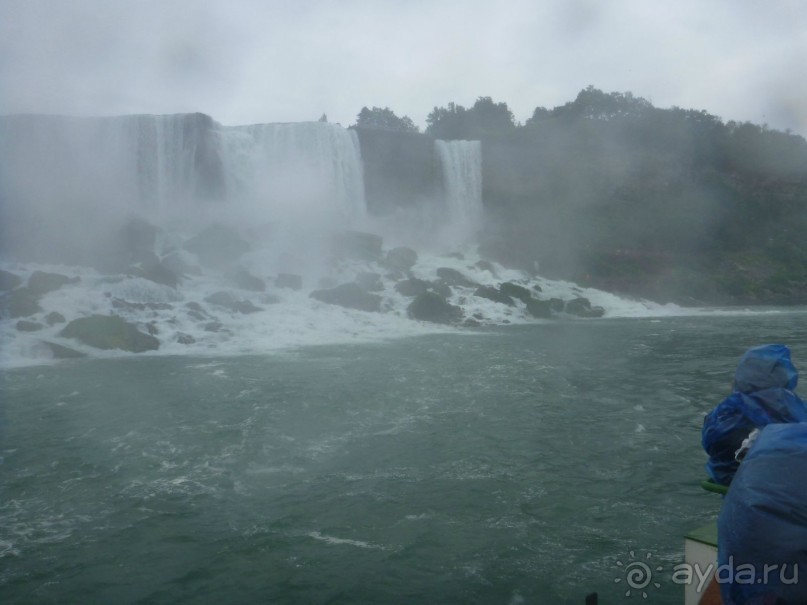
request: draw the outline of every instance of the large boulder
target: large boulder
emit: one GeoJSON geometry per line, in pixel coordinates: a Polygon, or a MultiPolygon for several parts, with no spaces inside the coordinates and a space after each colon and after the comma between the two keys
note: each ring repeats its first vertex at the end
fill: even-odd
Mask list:
{"type": "Polygon", "coordinates": [[[65,359],[86,357],[86,354],[60,344],[47,341],[43,341],[43,345],[47,348],[53,358],[58,359],[65,359]]]}
{"type": "Polygon", "coordinates": [[[334,235],[332,242],[332,248],[335,255],[339,258],[355,259],[369,261],[379,261],[382,257],[382,252],[383,240],[381,236],[369,233],[356,231],[345,231],[334,235]]]}
{"type": "Polygon", "coordinates": [[[313,291],[310,296],[319,301],[344,307],[365,311],[376,312],[380,311],[382,298],[377,295],[369,293],[356,283],[345,283],[330,289],[313,291]]]}
{"type": "Polygon", "coordinates": [[[28,284],[28,288],[31,293],[38,297],[50,292],[57,290],[67,284],[76,283],[80,282],[78,277],[73,278],[57,273],[49,273],[40,271],[36,271],[29,276],[28,284]]]}
{"type": "Polygon", "coordinates": [[[437,269],[437,276],[450,286],[471,287],[475,288],[479,286],[479,284],[475,282],[456,269],[443,267],[437,269]]]}
{"type": "Polygon", "coordinates": [[[155,256],[152,260],[143,263],[139,266],[130,268],[131,273],[136,276],[146,279],[153,282],[171,287],[176,288],[180,281],[179,276],[155,256]]]}
{"type": "Polygon", "coordinates": [[[361,272],[356,275],[355,282],[364,289],[371,292],[375,292],[383,290],[384,287],[382,282],[380,274],[373,272],[361,272]]]}
{"type": "Polygon", "coordinates": [[[566,302],[564,309],[564,311],[568,314],[583,318],[597,318],[601,317],[605,314],[605,310],[599,306],[592,306],[589,300],[583,297],[579,297],[566,302]]]}
{"type": "Polygon", "coordinates": [[[526,301],[526,311],[532,316],[538,318],[547,319],[551,317],[552,313],[552,305],[550,301],[545,301],[531,298],[526,301]]]}
{"type": "Polygon", "coordinates": [[[388,251],[383,263],[386,268],[392,270],[407,271],[415,265],[418,259],[418,255],[413,249],[406,247],[397,247],[388,251]]]}
{"type": "Polygon", "coordinates": [[[425,292],[418,295],[407,308],[407,313],[410,318],[423,321],[427,321],[437,323],[453,323],[462,320],[462,311],[460,307],[448,303],[444,298],[433,292],[425,292]]]}
{"type": "Polygon", "coordinates": [[[62,314],[56,311],[52,311],[45,316],[45,320],[50,327],[58,323],[66,323],[66,318],[62,314]]]}
{"type": "Polygon", "coordinates": [[[239,298],[231,292],[223,291],[219,291],[203,299],[209,303],[222,307],[231,311],[246,314],[257,312],[263,310],[248,300],[239,298]]]}
{"type": "Polygon", "coordinates": [[[474,291],[474,296],[483,298],[502,304],[510,306],[514,306],[514,302],[512,298],[503,293],[498,289],[488,286],[480,286],[474,291]]]}
{"type": "Polygon", "coordinates": [[[31,321],[27,320],[19,320],[16,324],[16,330],[26,332],[31,332],[38,331],[44,328],[44,325],[38,322],[31,321]]]}
{"type": "Polygon", "coordinates": [[[216,224],[209,227],[196,236],[187,241],[184,246],[185,249],[195,254],[203,265],[213,268],[222,268],[234,262],[251,249],[250,245],[233,230],[220,224],[216,224]]]}
{"type": "Polygon", "coordinates": [[[127,322],[118,316],[112,315],[93,315],[70,321],[59,335],[66,338],[74,338],[90,346],[101,349],[119,349],[135,353],[159,349],[159,341],[153,336],[140,332],[134,324],[127,322]]]}
{"type": "Polygon", "coordinates": [[[39,296],[26,287],[22,287],[13,290],[0,300],[0,313],[13,318],[27,317],[43,311],[38,303],[39,296]]]}
{"type": "Polygon", "coordinates": [[[427,281],[416,278],[412,278],[403,280],[395,284],[395,290],[404,296],[410,297],[414,297],[429,291],[431,287],[431,283],[427,281]]]}
{"type": "Polygon", "coordinates": [[[500,285],[499,289],[501,293],[512,298],[516,298],[519,299],[526,304],[532,297],[531,292],[526,288],[511,282],[505,282],[500,285]]]}
{"type": "Polygon", "coordinates": [[[14,289],[21,285],[23,280],[18,276],[10,272],[4,270],[0,270],[0,291],[6,291],[14,289]]]}

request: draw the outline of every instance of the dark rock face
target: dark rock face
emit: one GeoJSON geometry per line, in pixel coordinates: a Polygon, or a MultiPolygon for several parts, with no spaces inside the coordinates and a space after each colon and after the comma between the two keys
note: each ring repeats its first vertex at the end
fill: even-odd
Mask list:
{"type": "Polygon", "coordinates": [[[499,288],[501,293],[510,297],[519,299],[526,304],[532,297],[530,291],[525,287],[509,282],[504,282],[499,288]]]}
{"type": "Polygon", "coordinates": [[[315,299],[326,303],[359,310],[372,312],[376,312],[380,311],[381,301],[381,297],[377,295],[368,293],[356,283],[349,283],[340,285],[328,290],[316,290],[309,295],[315,299]]]}
{"type": "Polygon", "coordinates": [[[345,231],[335,235],[332,241],[332,249],[334,254],[339,258],[345,258],[369,261],[379,261],[382,257],[382,251],[383,241],[382,237],[374,234],[356,231],[345,231]]]}
{"type": "Polygon", "coordinates": [[[451,286],[469,287],[478,287],[478,284],[457,270],[443,267],[437,269],[437,276],[451,286]]]}
{"type": "Polygon", "coordinates": [[[49,313],[45,316],[45,320],[48,325],[52,326],[59,323],[65,323],[66,321],[65,317],[61,314],[55,311],[49,313]]]}
{"type": "Polygon", "coordinates": [[[408,271],[415,265],[418,259],[418,255],[413,249],[406,247],[397,247],[388,251],[383,263],[384,267],[390,270],[408,271]]]}
{"type": "Polygon", "coordinates": [[[30,275],[28,283],[28,288],[31,293],[38,297],[43,295],[49,292],[57,290],[67,284],[78,283],[79,279],[78,277],[72,279],[64,275],[53,273],[48,273],[40,271],[36,271],[30,275]]]}
{"type": "Polygon", "coordinates": [[[282,273],[275,278],[274,283],[275,287],[280,288],[286,288],[298,291],[302,289],[303,284],[302,280],[302,276],[296,274],[282,273]]]}
{"type": "Polygon", "coordinates": [[[176,341],[181,344],[189,345],[190,344],[194,344],[196,341],[194,337],[188,334],[179,332],[176,336],[176,341]]]}
{"type": "Polygon", "coordinates": [[[483,298],[502,304],[510,306],[514,306],[514,302],[511,297],[492,287],[486,286],[481,286],[475,290],[474,295],[475,296],[483,298]]]}
{"type": "Polygon", "coordinates": [[[389,215],[399,208],[410,208],[439,198],[442,186],[442,175],[441,168],[435,153],[434,139],[430,136],[419,133],[394,131],[369,128],[355,128],[360,144],[364,170],[365,193],[369,212],[375,215],[389,215]]]}
{"type": "Polygon", "coordinates": [[[22,278],[8,271],[0,270],[0,291],[7,291],[16,288],[22,284],[22,278]]]}
{"type": "Polygon", "coordinates": [[[497,277],[497,273],[494,266],[491,262],[485,260],[481,260],[474,264],[479,269],[488,271],[493,277],[497,277]]]}
{"type": "Polygon", "coordinates": [[[381,282],[381,278],[380,274],[372,272],[362,272],[356,275],[355,281],[359,286],[368,291],[375,292],[383,290],[383,285],[381,282]]]}
{"type": "Polygon", "coordinates": [[[568,314],[583,318],[598,318],[603,316],[605,312],[603,308],[598,306],[592,306],[589,300],[583,297],[579,297],[566,302],[564,310],[568,314]]]}
{"type": "Polygon", "coordinates": [[[15,326],[18,331],[29,332],[39,331],[44,328],[44,325],[40,323],[26,320],[19,320],[15,326]]]}
{"type": "Polygon", "coordinates": [[[462,319],[462,311],[460,307],[452,305],[439,295],[433,292],[425,292],[418,295],[407,308],[407,313],[410,318],[418,320],[444,324],[457,322],[462,319]]]}
{"type": "Polygon", "coordinates": [[[404,296],[415,297],[428,291],[432,286],[430,282],[415,278],[403,280],[395,284],[395,290],[404,296]]]}
{"type": "Polygon", "coordinates": [[[138,353],[159,348],[159,341],[153,336],[140,332],[135,325],[127,322],[118,316],[92,315],[71,321],[60,333],[60,336],[67,338],[74,338],[90,346],[101,349],[120,349],[125,351],[138,353]]]}
{"type": "Polygon", "coordinates": [[[179,276],[169,268],[158,260],[155,255],[155,259],[149,262],[145,262],[141,266],[132,268],[131,271],[134,275],[162,285],[166,285],[175,289],[180,281],[179,276]]]}
{"type": "Polygon", "coordinates": [[[209,227],[202,232],[185,243],[184,248],[195,254],[203,265],[213,268],[222,268],[236,261],[251,249],[250,245],[231,229],[222,225],[217,224],[209,227]]]}
{"type": "Polygon", "coordinates": [[[547,319],[551,317],[552,313],[552,306],[550,301],[543,301],[531,298],[526,301],[526,311],[532,316],[538,318],[547,319]]]}
{"type": "Polygon", "coordinates": [[[244,269],[240,269],[229,275],[230,280],[234,283],[235,286],[241,289],[258,292],[263,292],[266,288],[266,284],[264,280],[253,275],[244,269]]]}
{"type": "Polygon", "coordinates": [[[232,293],[224,291],[219,291],[205,298],[206,302],[225,308],[231,311],[246,314],[257,312],[263,310],[258,307],[248,300],[240,299],[232,293]]]}
{"type": "Polygon", "coordinates": [[[12,318],[26,317],[42,311],[38,303],[39,296],[26,287],[14,289],[0,301],[0,312],[12,318]]]}

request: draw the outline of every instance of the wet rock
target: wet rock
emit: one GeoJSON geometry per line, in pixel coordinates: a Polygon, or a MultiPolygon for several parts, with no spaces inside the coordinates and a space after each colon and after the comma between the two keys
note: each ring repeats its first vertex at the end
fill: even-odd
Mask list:
{"type": "Polygon", "coordinates": [[[403,296],[414,297],[429,291],[432,286],[430,282],[416,278],[412,278],[403,280],[395,284],[395,290],[403,296]]]}
{"type": "Polygon", "coordinates": [[[187,241],[184,246],[185,249],[195,254],[203,265],[213,268],[221,268],[236,261],[251,249],[250,245],[233,230],[220,224],[216,224],[209,227],[196,236],[187,241]]]}
{"type": "MultiPolygon", "coordinates": [[[[291,289],[297,291],[301,290],[303,285],[302,276],[296,274],[284,273],[280,273],[274,281],[274,287],[291,289]]],[[[331,286],[320,286],[323,287],[333,287],[331,286]]],[[[334,280],[333,285],[337,284],[334,280]]],[[[320,280],[321,283],[324,280],[320,280]]]]}
{"type": "Polygon", "coordinates": [[[21,285],[23,280],[18,276],[10,272],[4,270],[0,270],[0,291],[6,291],[14,289],[21,285]]]}
{"type": "Polygon", "coordinates": [[[53,273],[48,273],[40,271],[35,271],[30,277],[28,281],[28,288],[31,293],[38,297],[43,295],[49,292],[57,290],[66,284],[77,283],[80,281],[78,277],[72,278],[61,274],[53,273]]]}
{"type": "Polygon", "coordinates": [[[513,299],[495,288],[487,286],[481,286],[475,290],[474,295],[475,296],[483,298],[502,304],[510,306],[514,306],[514,302],[513,299]]]}
{"type": "Polygon", "coordinates": [[[223,291],[219,291],[203,299],[207,302],[227,309],[231,311],[246,314],[257,312],[263,310],[248,300],[239,298],[230,292],[223,291]]]}
{"type": "Polygon", "coordinates": [[[115,315],[93,315],[70,321],[59,335],[66,338],[74,338],[85,344],[101,349],[119,349],[135,353],[159,349],[159,342],[154,336],[142,333],[132,324],[115,315]]]}
{"type": "Polygon", "coordinates": [[[382,298],[377,295],[369,293],[355,283],[340,284],[334,288],[325,290],[316,290],[309,295],[315,299],[325,303],[337,305],[348,308],[371,312],[376,312],[380,311],[382,298]]]}
{"type": "Polygon", "coordinates": [[[397,247],[388,251],[383,263],[384,267],[391,270],[406,271],[410,269],[417,263],[418,257],[417,253],[413,249],[406,247],[397,247]]]}
{"type": "Polygon", "coordinates": [[[65,317],[61,314],[55,311],[49,313],[45,316],[45,320],[48,325],[52,326],[59,323],[65,323],[66,321],[65,317]]]}
{"type": "Polygon", "coordinates": [[[500,285],[499,289],[501,293],[512,298],[519,299],[526,304],[532,297],[531,292],[526,288],[511,282],[505,282],[500,285]]]}
{"type": "Polygon", "coordinates": [[[27,287],[23,287],[13,290],[0,300],[0,311],[11,318],[27,317],[42,311],[38,303],[39,296],[34,293],[27,287]]]}
{"type": "Polygon", "coordinates": [[[543,292],[543,290],[541,286],[537,284],[532,285],[532,289],[539,293],[543,292]]]}
{"type": "Polygon", "coordinates": [[[205,325],[203,329],[208,332],[213,332],[215,333],[221,331],[223,327],[222,323],[218,321],[213,321],[205,325]]]}
{"type": "Polygon", "coordinates": [[[40,323],[27,320],[19,320],[15,326],[18,331],[27,332],[31,332],[38,331],[44,328],[44,325],[40,323]]]}
{"type": "Polygon", "coordinates": [[[186,333],[178,332],[176,336],[176,342],[187,345],[193,344],[197,341],[194,337],[186,333]]]}
{"type": "Polygon", "coordinates": [[[134,275],[156,283],[174,288],[180,283],[180,279],[178,275],[155,258],[154,260],[144,263],[137,267],[132,267],[129,271],[134,275]]]}
{"type": "Polygon", "coordinates": [[[565,307],[565,303],[562,299],[556,298],[550,298],[549,300],[551,312],[559,313],[563,312],[565,307]]]}
{"type": "Polygon", "coordinates": [[[431,290],[439,295],[445,299],[447,299],[451,297],[453,293],[450,286],[446,282],[442,280],[436,280],[431,283],[431,290]]]}
{"type": "Polygon", "coordinates": [[[466,327],[480,327],[481,323],[475,319],[473,318],[466,318],[462,325],[466,327]]]}
{"type": "Polygon", "coordinates": [[[552,306],[551,301],[545,301],[531,298],[526,301],[526,310],[532,317],[546,319],[551,318],[552,314],[552,306]]]}
{"type": "Polygon", "coordinates": [[[371,292],[375,292],[383,290],[383,286],[380,274],[372,272],[362,272],[356,275],[355,282],[364,289],[371,292]]]}
{"type": "Polygon", "coordinates": [[[47,341],[43,341],[43,345],[47,347],[54,359],[65,359],[86,357],[86,354],[60,344],[47,341]]]}
{"type": "Polygon", "coordinates": [[[444,324],[458,322],[462,317],[462,312],[461,308],[448,303],[444,298],[433,292],[425,292],[418,295],[407,308],[407,314],[410,318],[418,320],[444,324]]]}
{"type": "Polygon", "coordinates": [[[584,297],[579,297],[566,302],[564,310],[568,314],[583,318],[598,318],[603,316],[605,312],[603,308],[598,306],[592,306],[589,300],[584,297]]]}
{"type": "Polygon", "coordinates": [[[493,264],[486,260],[479,260],[474,266],[479,269],[488,271],[493,277],[497,277],[497,273],[493,264]]]}
{"type": "Polygon", "coordinates": [[[154,321],[150,321],[152,322],[147,322],[145,325],[146,330],[150,335],[155,336],[159,334],[159,330],[158,327],[154,321]]]}
{"type": "Polygon", "coordinates": [[[437,269],[437,276],[450,286],[471,287],[478,287],[479,285],[456,269],[443,267],[437,269]]]}

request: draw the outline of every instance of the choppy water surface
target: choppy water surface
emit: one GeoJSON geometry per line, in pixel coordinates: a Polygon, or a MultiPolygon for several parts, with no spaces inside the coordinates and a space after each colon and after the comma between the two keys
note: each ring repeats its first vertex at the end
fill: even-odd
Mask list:
{"type": "Polygon", "coordinates": [[[807,364],[803,311],[746,316],[583,321],[507,328],[467,335],[438,334],[373,345],[315,347],[281,355],[219,358],[159,357],[78,361],[2,372],[0,420],[0,603],[582,603],[586,592],[599,591],[603,603],[629,602],[621,564],[650,555],[660,587],[650,586],[652,603],[681,603],[682,589],[671,582],[672,567],[682,559],[682,534],[713,517],[719,500],[699,490],[704,458],[698,442],[702,415],[726,394],[736,362],[745,347],[776,340],[791,345],[797,365],[807,364]]]}

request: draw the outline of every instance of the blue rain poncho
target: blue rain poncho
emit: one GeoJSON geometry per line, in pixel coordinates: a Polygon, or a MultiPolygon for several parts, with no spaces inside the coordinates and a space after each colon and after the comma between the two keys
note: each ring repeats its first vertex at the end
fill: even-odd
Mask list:
{"type": "Polygon", "coordinates": [[[807,422],[807,406],[793,391],[798,383],[798,373],[791,361],[789,349],[785,345],[773,344],[750,348],[743,356],[735,373],[734,392],[705,417],[702,433],[702,444],[709,457],[706,467],[708,473],[715,482],[725,485],[730,483],[739,464],[735,459],[735,454],[751,431],[773,423],[807,422]]]}
{"type": "Polygon", "coordinates": [[[724,605],[802,604],[807,603],[807,423],[771,424],[762,429],[759,436],[740,465],[724,501],[718,520],[718,566],[715,576],[720,585],[724,605]]]}

